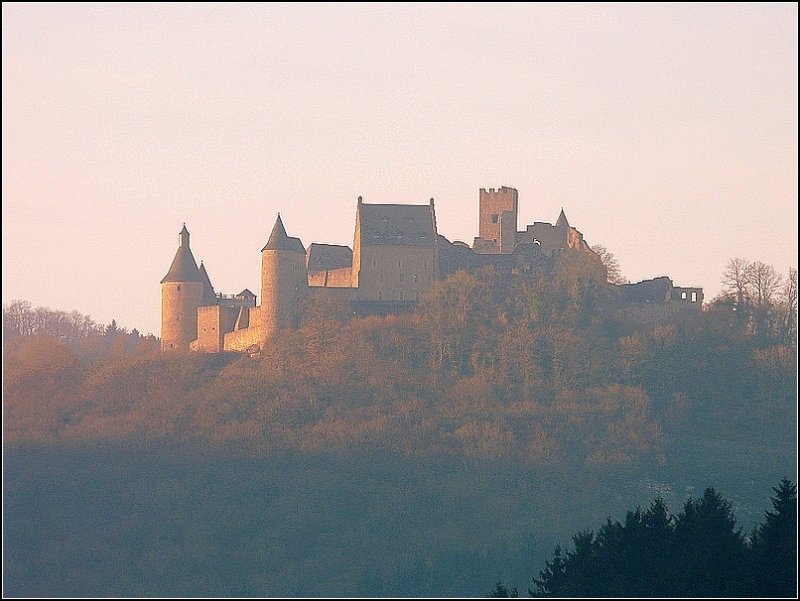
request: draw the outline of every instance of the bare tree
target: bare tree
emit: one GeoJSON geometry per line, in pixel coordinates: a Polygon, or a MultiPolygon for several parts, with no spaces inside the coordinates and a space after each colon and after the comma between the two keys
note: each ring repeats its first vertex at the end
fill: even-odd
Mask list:
{"type": "Polygon", "coordinates": [[[750,264],[750,285],[754,333],[761,335],[775,335],[777,328],[776,298],[781,288],[782,277],[773,266],[757,261],[750,264]]]}
{"type": "Polygon", "coordinates": [[[791,268],[780,295],[782,312],[780,320],[780,337],[783,343],[795,349],[797,348],[797,269],[791,268]]]}
{"type": "Polygon", "coordinates": [[[591,250],[595,252],[599,256],[601,261],[607,270],[607,279],[609,283],[619,285],[628,283],[627,279],[622,274],[619,262],[613,253],[612,253],[602,245],[596,244],[591,246],[591,250]]]}
{"type": "Polygon", "coordinates": [[[731,296],[735,302],[736,306],[743,307],[749,303],[749,292],[751,273],[750,264],[745,259],[739,258],[733,258],[727,264],[722,277],[722,282],[724,286],[724,292],[731,296]]]}

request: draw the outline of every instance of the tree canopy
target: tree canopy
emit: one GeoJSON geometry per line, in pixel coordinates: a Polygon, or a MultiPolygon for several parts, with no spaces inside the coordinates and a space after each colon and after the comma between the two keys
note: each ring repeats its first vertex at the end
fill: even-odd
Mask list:
{"type": "MultiPolygon", "coordinates": [[[[688,499],[678,515],[669,515],[663,500],[655,499],[647,510],[628,511],[623,522],[609,520],[595,532],[587,529],[572,536],[573,548],[564,552],[559,546],[533,581],[536,590],[529,590],[531,596],[578,597],[788,597],[796,595],[797,579],[796,552],[797,522],[796,486],[785,478],[780,484],[772,501],[774,511],[766,511],[766,521],[756,528],[754,537],[749,542],[737,527],[730,503],[712,488],[707,488],[700,499],[688,499]]],[[[507,587],[498,581],[494,591],[509,591],[507,587]]]]}

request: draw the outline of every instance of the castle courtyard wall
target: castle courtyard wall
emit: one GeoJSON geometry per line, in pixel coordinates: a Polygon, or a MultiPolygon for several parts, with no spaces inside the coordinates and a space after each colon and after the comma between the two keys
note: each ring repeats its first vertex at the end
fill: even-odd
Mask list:
{"type": "Polygon", "coordinates": [[[231,352],[244,352],[255,345],[260,347],[261,333],[261,328],[258,324],[250,327],[229,332],[224,335],[223,346],[224,351],[231,352]]]}

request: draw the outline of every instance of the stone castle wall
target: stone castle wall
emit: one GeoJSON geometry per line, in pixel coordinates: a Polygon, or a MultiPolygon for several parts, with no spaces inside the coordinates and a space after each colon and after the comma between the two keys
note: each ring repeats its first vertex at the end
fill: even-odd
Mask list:
{"type": "Polygon", "coordinates": [[[244,352],[252,347],[256,346],[260,347],[261,343],[261,329],[260,325],[250,326],[250,327],[226,333],[223,340],[223,349],[228,352],[244,352]]]}
{"type": "Polygon", "coordinates": [[[196,342],[192,345],[192,350],[215,353],[224,350],[224,335],[233,330],[239,313],[238,307],[216,305],[199,307],[197,311],[197,328],[198,336],[196,342]]]}
{"type": "Polygon", "coordinates": [[[420,247],[404,246],[365,246],[361,247],[361,270],[358,277],[359,285],[355,300],[368,301],[417,301],[430,289],[437,277],[437,254],[435,246],[420,247]]]}
{"type": "Polygon", "coordinates": [[[308,277],[308,287],[348,288],[352,288],[352,267],[341,268],[319,271],[309,272],[308,277]]]}

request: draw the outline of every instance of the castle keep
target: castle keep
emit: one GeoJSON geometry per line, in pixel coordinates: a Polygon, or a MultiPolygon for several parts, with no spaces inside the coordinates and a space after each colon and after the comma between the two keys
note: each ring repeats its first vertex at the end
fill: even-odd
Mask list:
{"type": "MultiPolygon", "coordinates": [[[[489,266],[505,271],[532,266],[567,252],[585,263],[588,272],[599,280],[606,281],[606,267],[583,239],[583,234],[569,224],[563,208],[554,225],[539,221],[518,232],[518,190],[505,187],[479,190],[479,232],[471,247],[462,242],[452,242],[438,233],[434,200],[422,205],[368,204],[358,197],[353,248],[339,245],[313,243],[306,249],[299,238],[288,236],[279,213],[261,255],[261,305],[254,293],[246,289],[235,295],[216,294],[203,263],[198,267],[190,247],[190,236],[185,224],[181,230],[179,247],[166,275],[162,280],[162,351],[235,352],[254,352],[262,349],[277,331],[297,325],[299,302],[313,295],[325,295],[347,301],[357,314],[398,312],[411,309],[436,282],[460,270],[473,270],[489,266]]],[[[702,301],[702,288],[675,288],[667,277],[622,286],[623,299],[629,302],[661,307],[668,304],[700,308],[702,301]]]]}

